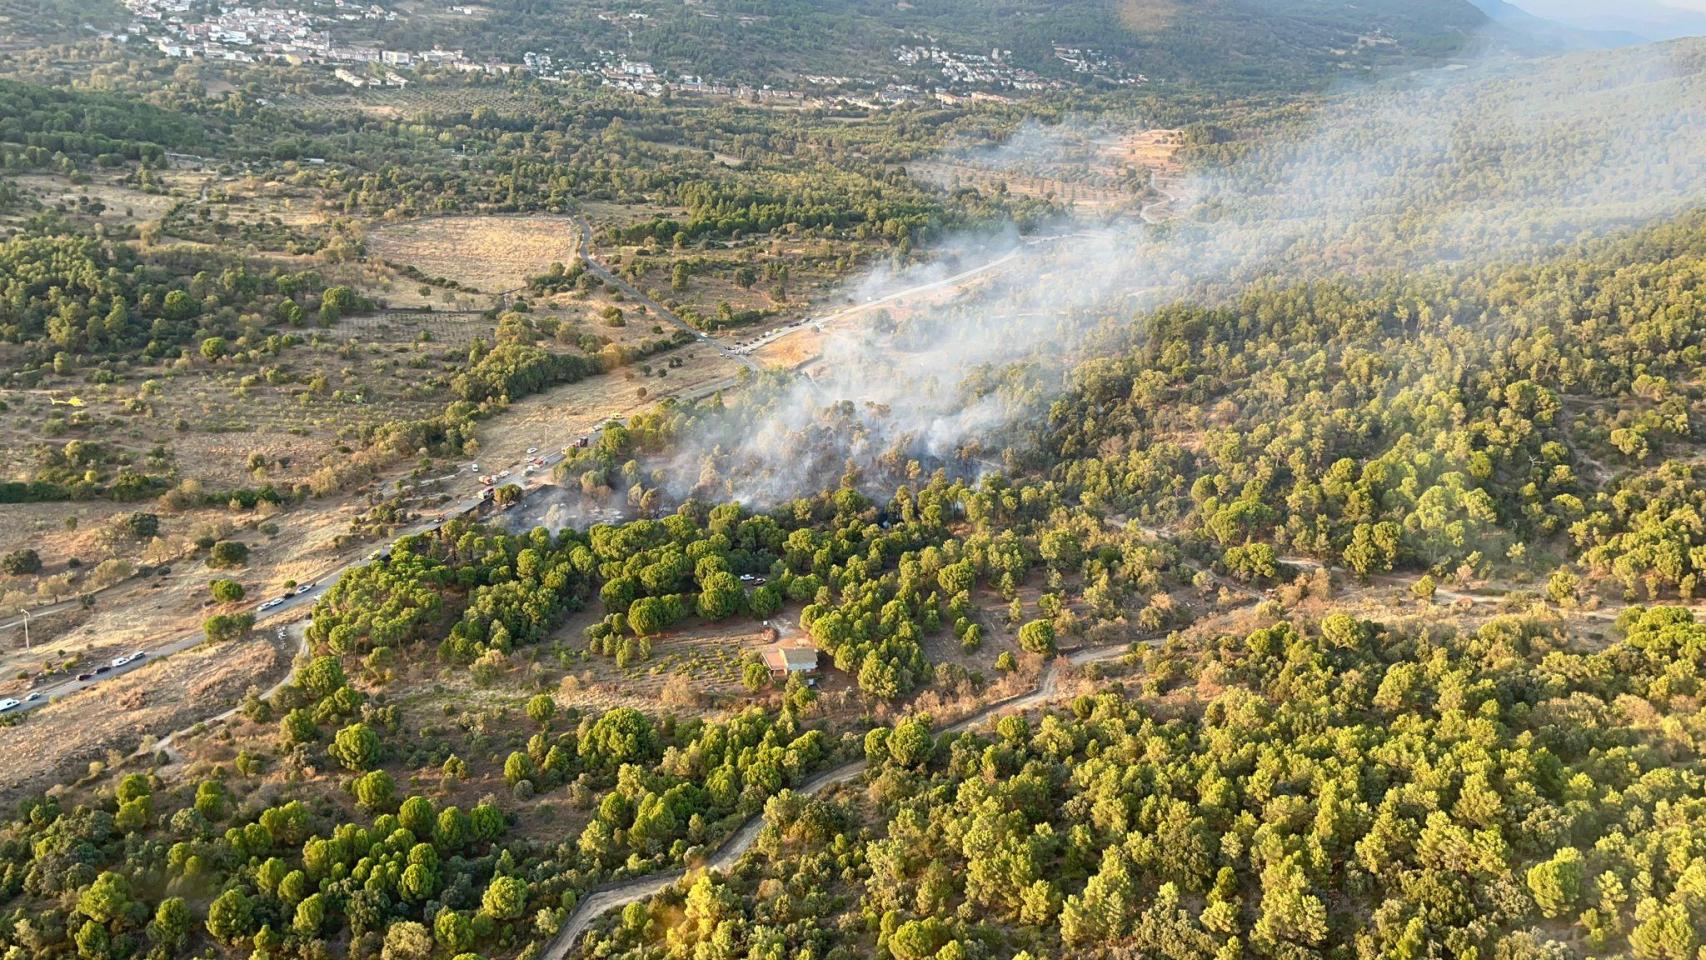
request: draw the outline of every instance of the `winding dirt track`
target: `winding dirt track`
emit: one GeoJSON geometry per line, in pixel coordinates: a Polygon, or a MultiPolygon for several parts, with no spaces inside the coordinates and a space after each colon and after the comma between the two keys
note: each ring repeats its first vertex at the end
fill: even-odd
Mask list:
{"type": "MultiPolygon", "coordinates": [[[[766,823],[762,812],[749,818],[700,867],[675,869],[626,880],[595,889],[581,900],[541,955],[541,960],[565,960],[578,938],[597,918],[632,902],[650,897],[695,871],[709,868],[726,872],[750,849],[766,823]]],[[[1033,690],[996,702],[942,729],[939,733],[958,733],[994,718],[1031,709],[1053,699],[1058,687],[1061,663],[1058,659],[1044,670],[1033,690]]],[[[807,780],[793,792],[808,797],[863,775],[868,764],[862,758],[821,773],[807,780]]],[[[1131,643],[1116,646],[1087,648],[1068,653],[1062,657],[1071,667],[1113,659],[1132,651],[1131,643]]],[[[1141,643],[1154,646],[1160,640],[1148,640],[1141,643]]]]}
{"type": "MultiPolygon", "coordinates": [[[[175,747],[174,739],[195,730],[221,723],[235,716],[243,707],[240,703],[214,716],[197,721],[183,728],[173,731],[151,744],[140,745],[133,756],[146,756],[164,753],[172,765],[181,764],[184,760],[183,754],[175,747]]],[[[297,643],[285,674],[273,685],[258,695],[260,699],[267,700],[296,679],[296,660],[309,651],[307,635],[308,620],[299,620],[279,629],[282,635],[286,630],[296,635],[297,643]]]]}

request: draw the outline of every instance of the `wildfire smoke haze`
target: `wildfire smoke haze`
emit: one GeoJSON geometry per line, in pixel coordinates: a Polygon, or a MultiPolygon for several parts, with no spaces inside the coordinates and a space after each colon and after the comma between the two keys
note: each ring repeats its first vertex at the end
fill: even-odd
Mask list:
{"type": "MultiPolygon", "coordinates": [[[[695,495],[771,506],[848,480],[878,490],[939,467],[974,477],[1002,467],[1039,439],[1050,400],[1070,388],[1070,370],[1092,341],[1096,351],[1143,341],[1145,314],[1168,301],[1228,302],[1249,285],[1376,277],[1397,272],[1461,271],[1482,264],[1541,257],[1693,208],[1706,196],[1706,47],[1686,41],[1621,55],[1565,56],[1542,60],[1484,59],[1334,96],[1302,124],[1261,139],[1215,147],[1177,189],[1179,219],[1157,225],[1135,215],[1049,222],[1022,234],[1012,228],[961,234],[935,245],[925,266],[874,270],[848,286],[845,301],[897,304],[829,327],[810,375],[774,374],[753,390],[688,406],[688,424],[666,458],[647,462],[642,475],[674,501],[695,495]],[[909,303],[908,292],[940,289],[945,278],[970,273],[947,296],[909,303]]],[[[1031,124],[978,159],[992,169],[1019,169],[1031,153],[1057,165],[1083,131],[1031,124]]]]}

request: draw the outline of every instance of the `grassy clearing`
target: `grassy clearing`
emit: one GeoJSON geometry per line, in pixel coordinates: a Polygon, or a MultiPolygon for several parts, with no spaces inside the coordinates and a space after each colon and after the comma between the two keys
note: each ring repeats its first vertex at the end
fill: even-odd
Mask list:
{"type": "Polygon", "coordinates": [[[1122,25],[1136,34],[1155,34],[1166,30],[1182,12],[1186,5],[1179,0],[1117,0],[1117,12],[1122,25]]]}
{"type": "Polygon", "coordinates": [[[43,174],[21,174],[11,179],[45,206],[61,209],[70,214],[78,214],[98,222],[113,224],[138,224],[161,218],[178,201],[175,196],[146,192],[114,182],[112,178],[101,178],[85,184],[75,184],[68,177],[43,174]]]}
{"type": "Polygon", "coordinates": [[[529,276],[541,274],[554,262],[570,263],[576,254],[578,234],[571,218],[556,216],[485,217],[479,216],[448,216],[377,225],[368,231],[369,257],[415,267],[430,277],[443,277],[484,293],[499,293],[521,287],[529,276]]]}

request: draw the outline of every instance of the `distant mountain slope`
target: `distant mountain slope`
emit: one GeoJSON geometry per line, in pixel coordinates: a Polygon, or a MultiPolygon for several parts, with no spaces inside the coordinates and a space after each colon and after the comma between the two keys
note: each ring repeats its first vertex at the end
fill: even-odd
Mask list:
{"type": "Polygon", "coordinates": [[[1506,0],[1471,0],[1475,5],[1495,24],[1521,39],[1536,43],[1545,48],[1565,50],[1614,47],[1644,43],[1646,38],[1632,32],[1581,28],[1536,15],[1506,0]]]}
{"type": "Polygon", "coordinates": [[[1620,0],[1611,3],[1605,0],[1517,0],[1516,5],[1532,14],[1584,30],[1615,32],[1645,40],[1657,40],[1706,35],[1706,9],[1697,0],[1687,3],[1680,0],[1620,0]]]}
{"type": "Polygon", "coordinates": [[[1244,144],[1224,145],[1219,176],[1205,176],[1199,189],[1205,208],[1232,213],[1220,222],[1244,224],[1238,242],[1257,252],[1259,262],[1325,265],[1331,269],[1400,269],[1452,260],[1508,257],[1669,217],[1706,204],[1706,107],[1706,38],[1583,52],[1541,58],[1489,59],[1471,68],[1410,76],[1394,83],[1369,85],[1333,101],[1293,135],[1250,149],[1244,144]]]}

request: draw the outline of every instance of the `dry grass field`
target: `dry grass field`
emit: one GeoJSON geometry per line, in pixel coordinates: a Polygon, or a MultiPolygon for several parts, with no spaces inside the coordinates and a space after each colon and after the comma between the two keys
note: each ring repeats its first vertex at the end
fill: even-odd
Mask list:
{"type": "Polygon", "coordinates": [[[1172,177],[1179,172],[1175,156],[1182,143],[1181,131],[1156,128],[1125,133],[1054,131],[1049,148],[1020,162],[1002,155],[992,159],[975,151],[963,156],[908,163],[908,172],[917,179],[945,189],[972,187],[987,192],[1001,188],[1012,194],[1036,198],[1046,197],[1083,211],[1104,213],[1137,205],[1148,178],[1131,176],[1132,171],[1146,172],[1153,177],[1172,177]]]}
{"type": "Polygon", "coordinates": [[[86,774],[94,763],[113,765],[154,739],[206,716],[210,705],[236,703],[249,686],[268,687],[288,667],[290,641],[279,640],[274,632],[262,630],[249,639],[185,651],[101,684],[99,693],[79,695],[43,707],[28,723],[0,732],[6,747],[0,750],[0,800],[14,800],[25,793],[86,774]]]}
{"type": "Polygon", "coordinates": [[[973,164],[944,161],[928,161],[909,164],[908,171],[916,178],[944,189],[971,187],[987,193],[999,188],[1017,196],[1052,199],[1083,211],[1105,212],[1135,203],[1135,194],[1104,176],[1083,175],[1075,179],[1029,175],[1021,171],[989,170],[973,164]]]}
{"type": "Polygon", "coordinates": [[[468,112],[483,106],[503,111],[513,110],[530,100],[541,99],[541,95],[500,87],[459,87],[416,86],[408,88],[383,87],[328,94],[291,94],[278,98],[279,105],[311,113],[338,116],[365,116],[389,119],[417,116],[468,112]]]}
{"type": "Polygon", "coordinates": [[[367,314],[344,317],[334,326],[325,332],[328,338],[368,343],[379,342],[408,343],[423,339],[442,344],[465,344],[478,337],[491,338],[494,325],[484,311],[466,310],[424,310],[399,308],[380,310],[367,314]]]}
{"type": "Polygon", "coordinates": [[[1120,21],[1127,29],[1139,34],[1151,34],[1158,33],[1170,26],[1186,6],[1181,0],[1118,0],[1117,10],[1120,21]]]}
{"type": "Polygon", "coordinates": [[[1183,134],[1180,130],[1157,128],[1136,132],[1122,139],[1118,146],[1126,164],[1144,167],[1154,171],[1159,175],[1171,175],[1177,173],[1179,168],[1176,155],[1183,142],[1183,134]]]}
{"type": "Polygon", "coordinates": [[[612,225],[625,226],[649,220],[659,216],[678,217],[685,214],[684,208],[654,204],[638,203],[619,203],[597,200],[580,201],[581,210],[595,230],[612,225]]]}
{"type": "Polygon", "coordinates": [[[23,174],[12,177],[13,181],[45,205],[79,211],[101,222],[114,223],[141,223],[159,219],[178,202],[178,197],[141,191],[115,182],[109,178],[97,178],[87,184],[75,184],[67,177],[42,174],[23,174]]]}
{"type": "Polygon", "coordinates": [[[715,716],[740,708],[754,696],[741,685],[741,672],[745,659],[773,641],[775,632],[740,618],[727,623],[687,622],[679,629],[654,638],[651,657],[622,668],[613,657],[587,653],[580,631],[603,615],[601,609],[588,609],[572,619],[554,635],[555,642],[568,651],[565,664],[551,664],[547,675],[556,685],[554,696],[560,707],[600,712],[622,706],[655,711],[660,704],[677,713],[715,716]]]}
{"type": "Polygon", "coordinates": [[[502,416],[483,422],[477,435],[482,459],[492,464],[508,464],[524,459],[526,448],[560,449],[609,419],[626,417],[651,408],[666,394],[701,395],[720,386],[733,385],[739,364],[704,346],[690,345],[651,358],[645,363],[654,371],[648,376],[637,365],[568,385],[514,402],[502,416]],[[672,358],[681,358],[683,365],[672,369],[667,365],[672,358]]]}
{"type": "Polygon", "coordinates": [[[553,262],[571,263],[577,250],[578,236],[572,218],[555,216],[482,217],[476,216],[449,216],[375,225],[367,233],[369,257],[416,267],[428,276],[449,278],[475,290],[495,294],[520,288],[528,277],[544,273],[553,262]]]}
{"type": "Polygon", "coordinates": [[[337,340],[327,337],[321,344],[299,344],[262,365],[210,364],[200,359],[136,371],[117,383],[94,386],[81,382],[78,373],[45,378],[40,389],[0,391],[9,413],[0,434],[0,473],[22,479],[32,470],[41,447],[57,448],[74,439],[99,443],[111,468],[126,465],[148,474],[171,472],[214,488],[303,479],[340,445],[352,442],[363,426],[429,415],[443,408],[449,376],[458,358],[455,344],[337,340]],[[249,467],[251,453],[266,461],[259,475],[249,467]]]}

